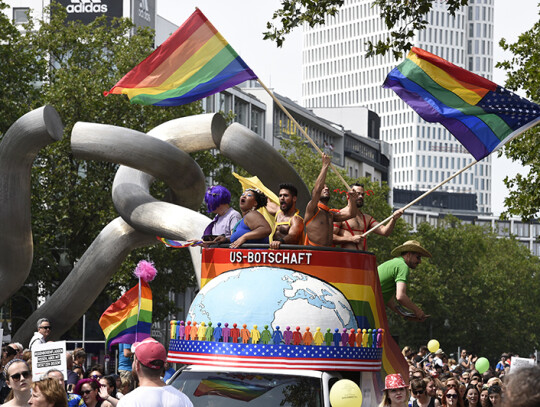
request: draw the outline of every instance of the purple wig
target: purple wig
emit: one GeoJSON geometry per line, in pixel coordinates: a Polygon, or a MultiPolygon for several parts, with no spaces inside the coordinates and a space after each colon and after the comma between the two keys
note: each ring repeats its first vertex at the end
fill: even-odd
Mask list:
{"type": "Polygon", "coordinates": [[[218,186],[209,187],[206,192],[205,197],[205,202],[207,206],[209,214],[210,213],[217,209],[220,205],[225,204],[229,204],[231,199],[231,194],[229,190],[225,187],[220,185],[216,185],[218,186]]]}

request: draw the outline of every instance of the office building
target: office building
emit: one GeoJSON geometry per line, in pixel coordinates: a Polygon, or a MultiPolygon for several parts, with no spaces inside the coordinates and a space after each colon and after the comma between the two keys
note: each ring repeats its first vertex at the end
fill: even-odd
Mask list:
{"type": "MultiPolygon", "coordinates": [[[[346,0],[336,17],[329,17],[325,26],[305,27],[303,38],[303,71],[302,104],[309,109],[365,106],[381,117],[381,140],[392,144],[392,178],[395,188],[426,191],[472,162],[473,158],[447,130],[439,125],[425,122],[392,91],[381,87],[389,71],[399,64],[390,53],[385,56],[365,57],[365,44],[368,40],[375,41],[385,39],[389,32],[380,16],[379,8],[372,5],[372,0],[346,0]]],[[[493,42],[494,0],[470,0],[469,5],[459,9],[453,17],[446,11],[446,2],[438,0],[433,3],[433,9],[425,16],[430,26],[417,34],[413,42],[417,46],[442,57],[459,66],[491,79],[493,66],[493,42]]],[[[478,212],[487,214],[491,212],[491,158],[487,157],[442,187],[441,191],[456,193],[476,193],[478,212]]]]}

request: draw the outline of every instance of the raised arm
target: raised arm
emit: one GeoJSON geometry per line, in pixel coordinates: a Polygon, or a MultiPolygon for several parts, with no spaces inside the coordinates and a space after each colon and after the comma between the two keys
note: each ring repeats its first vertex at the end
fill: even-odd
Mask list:
{"type": "Polygon", "coordinates": [[[319,175],[316,181],[312,192],[312,196],[306,208],[305,217],[304,221],[307,221],[315,215],[318,203],[323,189],[325,184],[327,172],[331,162],[331,158],[327,155],[323,153],[322,158],[322,167],[319,175]]]}
{"type": "Polygon", "coordinates": [[[338,212],[334,213],[333,220],[336,222],[340,222],[356,217],[357,211],[356,199],[358,195],[357,191],[352,190],[348,192],[348,203],[347,207],[338,212]]]}

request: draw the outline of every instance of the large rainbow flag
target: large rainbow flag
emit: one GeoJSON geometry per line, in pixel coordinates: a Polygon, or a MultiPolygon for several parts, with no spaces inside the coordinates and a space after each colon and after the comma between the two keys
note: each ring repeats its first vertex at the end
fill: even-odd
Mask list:
{"type": "Polygon", "coordinates": [[[226,89],[250,79],[258,78],[198,8],[194,13],[186,20],[182,26],[151,54],[123,77],[109,92],[104,92],[105,96],[109,94],[126,94],[132,103],[161,106],[176,106],[192,102],[226,89]]]}
{"type": "Polygon", "coordinates": [[[147,282],[140,280],[140,283],[129,290],[118,300],[107,308],[100,318],[99,323],[104,333],[109,349],[113,344],[120,343],[124,343],[131,344],[151,336],[152,314],[152,292],[147,282]]]}
{"type": "Polygon", "coordinates": [[[482,77],[457,66],[437,56],[419,48],[413,47],[406,60],[388,74],[383,86],[393,90],[426,121],[442,123],[474,157],[477,161],[483,158],[540,121],[540,106],[527,100],[512,92],[482,77]]]}

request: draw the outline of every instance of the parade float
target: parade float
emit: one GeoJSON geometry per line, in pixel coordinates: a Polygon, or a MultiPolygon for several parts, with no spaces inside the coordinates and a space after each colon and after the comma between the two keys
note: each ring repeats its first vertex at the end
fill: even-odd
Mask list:
{"type": "Polygon", "coordinates": [[[169,345],[169,362],[187,365],[171,380],[199,406],[213,405],[228,406],[239,405],[238,400],[260,406],[282,405],[291,406],[329,406],[331,386],[342,378],[352,380],[360,386],[364,407],[377,405],[382,393],[381,380],[387,372],[407,372],[407,366],[396,343],[389,334],[387,320],[379,283],[375,256],[369,252],[284,245],[280,250],[267,250],[264,246],[249,245],[240,249],[218,247],[202,249],[201,290],[190,306],[187,321],[171,321],[171,337],[169,345]],[[304,393],[304,398],[297,399],[298,392],[304,393]]]}

